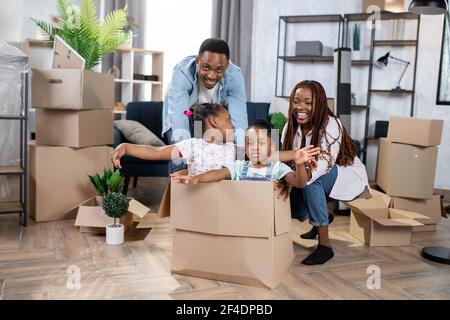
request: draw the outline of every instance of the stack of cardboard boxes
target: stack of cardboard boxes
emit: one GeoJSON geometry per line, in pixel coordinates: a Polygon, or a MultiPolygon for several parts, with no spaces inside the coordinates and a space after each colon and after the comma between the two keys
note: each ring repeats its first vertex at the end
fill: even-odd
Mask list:
{"type": "Polygon", "coordinates": [[[47,221],[74,218],[79,204],[96,194],[95,189],[91,186],[88,176],[100,172],[105,168],[111,166],[110,159],[111,148],[107,146],[113,143],[114,127],[114,116],[113,112],[114,98],[114,83],[113,76],[79,69],[52,69],[48,70],[32,69],[32,105],[36,108],[36,142],[31,142],[29,146],[29,209],[32,217],[37,221],[47,221]]]}
{"type": "Polygon", "coordinates": [[[373,190],[374,196],[369,200],[360,199],[347,203],[352,210],[350,229],[350,233],[357,238],[371,246],[383,246],[410,245],[411,231],[427,231],[434,230],[441,217],[441,205],[440,196],[433,195],[437,155],[442,133],[443,121],[439,120],[421,119],[405,117],[391,117],[389,124],[388,136],[379,140],[379,145],[376,184],[384,193],[373,190]]]}

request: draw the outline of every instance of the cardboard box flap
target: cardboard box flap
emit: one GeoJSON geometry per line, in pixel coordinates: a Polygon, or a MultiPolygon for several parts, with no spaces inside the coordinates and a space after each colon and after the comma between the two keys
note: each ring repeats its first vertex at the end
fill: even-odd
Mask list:
{"type": "Polygon", "coordinates": [[[388,208],[391,200],[389,196],[373,189],[371,189],[373,196],[369,199],[357,199],[346,203],[347,206],[353,211],[367,216],[372,219],[381,218],[388,218],[388,208]]]}
{"type": "Polygon", "coordinates": [[[170,199],[171,185],[171,181],[169,181],[167,185],[161,201],[160,206],[158,212],[158,217],[161,218],[170,216],[170,199]]]}
{"type": "Polygon", "coordinates": [[[140,218],[143,218],[149,211],[150,213],[150,209],[146,206],[134,199],[131,199],[129,202],[129,206],[128,211],[137,216],[140,218]]]}
{"type": "Polygon", "coordinates": [[[274,225],[275,235],[278,236],[290,232],[291,228],[291,215],[290,204],[290,200],[288,197],[285,201],[284,198],[279,199],[278,197],[279,191],[273,191],[274,213],[274,225]]]}
{"type": "Polygon", "coordinates": [[[372,198],[368,199],[367,199],[362,198],[347,202],[346,201],[346,205],[352,208],[356,208],[361,210],[379,208],[388,208],[391,201],[391,200],[390,196],[371,188],[372,196],[372,198]]]}
{"type": "Polygon", "coordinates": [[[431,222],[435,223],[440,220],[442,211],[440,195],[433,195],[433,197],[429,199],[416,199],[397,197],[392,197],[391,207],[397,209],[412,211],[416,213],[422,214],[431,219],[431,222]]]}
{"type": "Polygon", "coordinates": [[[170,201],[171,205],[171,224],[174,228],[196,232],[220,235],[254,237],[270,237],[274,234],[273,199],[273,183],[257,181],[222,181],[213,183],[207,183],[187,186],[180,183],[171,183],[170,201]]]}
{"type": "Polygon", "coordinates": [[[407,227],[418,226],[423,226],[423,224],[412,219],[374,219],[374,221],[384,226],[393,226],[391,227],[398,226],[403,226],[407,227]]]}
{"type": "Polygon", "coordinates": [[[416,219],[430,219],[430,218],[422,214],[416,212],[399,209],[392,208],[388,210],[391,218],[395,218],[416,219]]]}
{"type": "Polygon", "coordinates": [[[111,218],[106,215],[101,207],[101,197],[93,197],[83,202],[79,206],[77,216],[75,222],[75,226],[102,227],[104,228],[107,224],[111,223],[111,218]]]}

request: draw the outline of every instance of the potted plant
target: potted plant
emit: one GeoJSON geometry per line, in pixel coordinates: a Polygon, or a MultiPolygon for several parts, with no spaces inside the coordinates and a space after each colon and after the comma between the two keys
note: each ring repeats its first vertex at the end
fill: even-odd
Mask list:
{"type": "Polygon", "coordinates": [[[126,7],[122,9],[114,10],[105,17],[104,21],[100,21],[96,15],[97,10],[94,0],[80,0],[80,7],[70,4],[68,0],[57,0],[57,17],[52,20],[56,21],[56,25],[40,20],[32,19],[43,32],[50,43],[53,43],[55,35],[58,35],[85,59],[85,70],[91,70],[101,62],[103,55],[115,51],[120,45],[128,40],[129,36],[124,30],[127,23],[126,7]]]}
{"type": "Polygon", "coordinates": [[[120,170],[113,170],[109,168],[104,170],[102,178],[98,173],[93,176],[89,176],[91,182],[95,188],[99,196],[103,197],[107,195],[112,192],[119,192],[121,186],[123,181],[123,178],[120,173],[120,170]]]}
{"type": "Polygon", "coordinates": [[[116,221],[126,214],[129,206],[128,200],[122,193],[112,192],[105,196],[102,205],[103,209],[108,216],[114,218],[114,223],[106,225],[106,240],[107,244],[112,245],[121,245],[124,241],[124,225],[119,223],[117,225],[116,221]]]}
{"type": "Polygon", "coordinates": [[[270,121],[271,124],[273,128],[278,130],[279,136],[279,144],[281,147],[281,134],[284,127],[287,121],[286,116],[281,112],[276,112],[269,115],[270,121]]]}

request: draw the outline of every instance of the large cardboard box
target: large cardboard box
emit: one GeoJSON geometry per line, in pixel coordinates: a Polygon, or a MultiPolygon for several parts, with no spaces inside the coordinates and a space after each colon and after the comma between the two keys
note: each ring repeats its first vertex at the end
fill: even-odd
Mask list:
{"type": "MultiPolygon", "coordinates": [[[[391,205],[393,208],[400,209],[417,212],[429,218],[424,221],[418,221],[428,225],[439,223],[441,219],[442,210],[441,204],[441,200],[439,195],[434,195],[429,199],[416,199],[397,197],[392,197],[392,201],[391,205]]],[[[426,228],[417,228],[420,229],[428,229],[426,228]]]]}
{"type": "Polygon", "coordinates": [[[423,147],[394,143],[385,138],[379,139],[378,161],[377,166],[376,182],[388,195],[409,198],[427,199],[433,197],[435,175],[437,154],[437,147],[423,147]]]}
{"type": "Polygon", "coordinates": [[[409,117],[404,117],[394,116],[390,118],[387,138],[393,142],[422,146],[435,146],[440,144],[443,127],[443,120],[425,119],[421,119],[409,117]]]}
{"type": "Polygon", "coordinates": [[[109,145],[114,143],[114,115],[113,110],[93,110],[77,111],[38,109],[36,111],[36,143],[44,145],[50,145],[72,147],[77,148],[102,145],[109,145]]]}
{"type": "MultiPolygon", "coordinates": [[[[114,219],[107,216],[102,207],[102,197],[96,196],[92,197],[80,204],[75,222],[75,226],[79,227],[81,233],[88,233],[105,234],[107,225],[113,223],[114,219]]],[[[143,218],[150,210],[150,209],[134,199],[129,198],[129,205],[128,212],[119,220],[124,226],[125,231],[133,225],[133,215],[143,218]]]]}
{"type": "Polygon", "coordinates": [[[32,69],[31,85],[32,93],[32,106],[38,108],[61,109],[83,110],[86,109],[113,109],[114,103],[114,77],[110,74],[100,73],[78,69],[50,69],[46,70],[38,69],[32,69]]]}
{"type": "Polygon", "coordinates": [[[429,218],[416,212],[390,208],[391,202],[391,198],[387,195],[372,189],[373,197],[370,199],[358,199],[345,204],[351,209],[350,228],[350,234],[362,242],[369,246],[409,246],[411,242],[411,234],[413,226],[423,226],[423,222],[429,218]]]}
{"type": "Polygon", "coordinates": [[[111,167],[110,158],[111,148],[106,146],[75,149],[64,147],[56,147],[37,145],[34,143],[29,143],[29,186],[28,197],[29,211],[32,218],[37,221],[47,221],[69,219],[75,218],[77,211],[77,205],[89,198],[96,195],[96,191],[89,180],[88,175],[92,175],[98,172],[103,172],[104,168],[111,167]]]}
{"type": "Polygon", "coordinates": [[[222,181],[215,183],[211,183],[188,186],[178,183],[171,183],[170,221],[173,228],[172,272],[198,277],[258,286],[276,287],[293,261],[293,247],[290,229],[291,222],[289,201],[280,200],[272,182],[248,181],[222,181]]]}

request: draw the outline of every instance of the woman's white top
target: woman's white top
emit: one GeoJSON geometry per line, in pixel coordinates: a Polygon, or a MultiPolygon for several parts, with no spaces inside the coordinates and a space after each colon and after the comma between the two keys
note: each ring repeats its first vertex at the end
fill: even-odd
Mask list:
{"type": "MultiPolygon", "coordinates": [[[[364,165],[356,155],[352,166],[337,166],[338,173],[336,181],[330,193],[330,197],[337,200],[346,201],[352,200],[360,196],[364,191],[366,187],[370,190],[366,169],[364,165]]],[[[340,120],[330,116],[324,135],[320,141],[321,150],[328,150],[328,145],[332,142],[330,152],[331,158],[320,156],[318,161],[316,170],[312,172],[312,176],[307,185],[311,184],[317,179],[328,172],[335,163],[339,152],[340,144],[342,139],[341,126],[340,120]],[[328,144],[325,136],[325,134],[328,140],[328,144]]],[[[302,134],[300,125],[293,141],[292,149],[301,148],[302,134]]],[[[312,131],[309,131],[305,138],[305,146],[310,145],[312,137],[312,131]]],[[[281,140],[284,141],[285,136],[287,129],[287,123],[283,128],[281,140]]]]}

